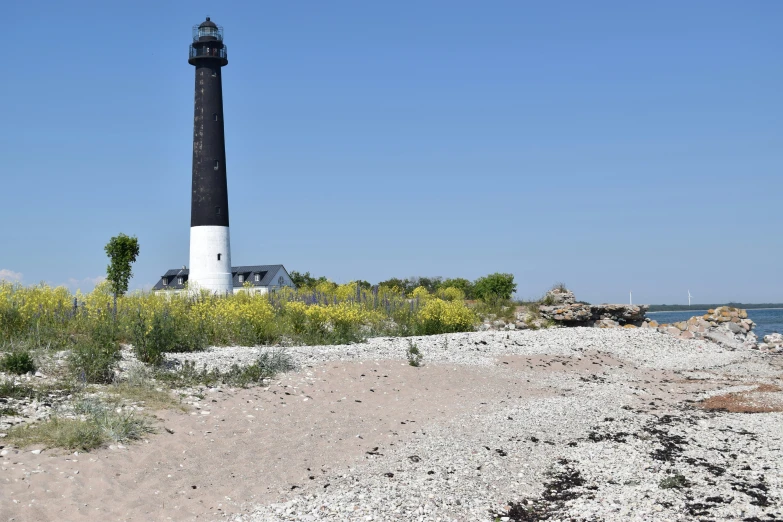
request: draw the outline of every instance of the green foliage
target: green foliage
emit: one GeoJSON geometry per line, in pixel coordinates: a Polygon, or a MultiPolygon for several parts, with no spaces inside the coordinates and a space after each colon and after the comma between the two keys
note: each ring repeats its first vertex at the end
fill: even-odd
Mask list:
{"type": "Polygon", "coordinates": [[[289,354],[282,350],[262,353],[254,364],[244,367],[240,367],[235,364],[226,373],[216,369],[208,370],[205,365],[200,371],[191,361],[187,361],[175,372],[160,370],[157,376],[158,380],[169,382],[177,386],[209,386],[224,385],[246,387],[252,384],[260,383],[265,379],[269,379],[280,373],[286,372],[295,369],[295,364],[289,354]]]}
{"type": "Polygon", "coordinates": [[[474,284],[474,291],[475,297],[486,302],[497,299],[509,300],[516,290],[516,286],[513,274],[503,273],[495,273],[477,279],[474,284]]]}
{"type": "Polygon", "coordinates": [[[9,373],[20,375],[36,371],[36,367],[29,351],[23,350],[15,350],[4,355],[0,360],[0,370],[9,373]]]}
{"type": "Polygon", "coordinates": [[[387,280],[379,282],[379,286],[388,289],[396,289],[401,292],[405,294],[409,293],[417,286],[410,283],[407,279],[403,280],[398,278],[392,278],[387,280]]]}
{"type": "Polygon", "coordinates": [[[463,302],[435,300],[429,300],[424,305],[421,310],[416,316],[415,333],[419,335],[430,335],[454,332],[472,331],[478,319],[474,311],[464,306],[463,302]]]}
{"type": "Polygon", "coordinates": [[[661,489],[680,489],[689,487],[692,484],[681,474],[677,473],[658,482],[661,489]]]}
{"type": "Polygon", "coordinates": [[[122,233],[117,236],[113,237],[105,247],[106,253],[110,259],[110,263],[107,267],[107,279],[115,296],[124,295],[128,288],[129,282],[132,276],[131,264],[135,262],[139,252],[139,245],[136,237],[130,237],[122,233]]]}
{"type": "Polygon", "coordinates": [[[390,289],[396,288],[404,294],[409,294],[418,287],[422,287],[427,290],[428,293],[435,293],[442,285],[442,277],[412,277],[404,279],[393,278],[380,282],[378,286],[390,289]]]}
{"type": "Polygon", "coordinates": [[[296,271],[291,271],[289,275],[290,275],[292,281],[297,288],[313,288],[319,284],[327,282],[327,278],[323,276],[316,278],[311,276],[310,272],[301,273],[296,271]]]}
{"type": "Polygon", "coordinates": [[[420,367],[422,363],[423,355],[420,351],[416,344],[409,340],[408,343],[407,354],[407,358],[410,366],[416,367],[420,367]]]}
{"type": "Polygon", "coordinates": [[[81,382],[101,384],[110,383],[114,380],[114,370],[120,357],[119,350],[119,345],[110,329],[104,330],[96,327],[92,336],[79,340],[72,350],[68,358],[68,366],[72,376],[81,382]]]}
{"type": "Polygon", "coordinates": [[[516,305],[512,300],[493,297],[486,301],[480,301],[473,306],[473,310],[480,318],[502,319],[508,322],[514,322],[516,313],[516,305]]]}
{"type": "Polygon", "coordinates": [[[0,398],[11,398],[16,399],[33,398],[37,396],[36,390],[32,387],[19,384],[15,384],[12,380],[4,380],[0,382],[0,398]]]}
{"type": "Polygon", "coordinates": [[[137,416],[132,412],[117,412],[113,407],[94,400],[83,400],[76,403],[74,407],[75,412],[83,415],[85,419],[70,419],[55,415],[47,421],[11,429],[8,434],[8,442],[21,447],[32,445],[43,445],[47,447],[57,447],[72,450],[90,451],[110,442],[126,442],[140,439],[144,434],[154,432],[146,418],[137,416]]]}
{"type": "Polygon", "coordinates": [[[153,315],[151,319],[146,319],[141,310],[137,310],[136,315],[131,326],[131,338],[136,356],[143,362],[156,365],[162,362],[164,352],[185,352],[200,351],[208,347],[208,334],[202,320],[197,319],[191,320],[174,314],[166,308],[161,312],[153,315]]]}
{"type": "Polygon", "coordinates": [[[465,299],[471,299],[475,298],[474,293],[473,283],[466,279],[462,278],[450,278],[443,281],[441,285],[441,289],[448,288],[456,288],[462,291],[465,296],[465,299]]]}

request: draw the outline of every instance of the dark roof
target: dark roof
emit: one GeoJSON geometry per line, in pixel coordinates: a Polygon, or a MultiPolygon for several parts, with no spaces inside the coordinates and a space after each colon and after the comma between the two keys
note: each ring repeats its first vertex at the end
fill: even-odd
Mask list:
{"type": "Polygon", "coordinates": [[[216,28],[218,27],[215,23],[210,20],[210,17],[206,17],[206,20],[199,25],[199,28],[210,27],[216,28]]]}
{"type": "MultiPolygon", "coordinates": [[[[233,287],[240,288],[247,282],[254,286],[275,286],[275,282],[272,279],[281,267],[287,274],[287,272],[282,264],[274,265],[256,265],[232,267],[232,271],[233,287]],[[239,274],[245,275],[244,282],[239,282],[239,274]],[[256,282],[253,276],[258,273],[260,281],[256,282]]],[[[173,269],[167,271],[154,286],[152,290],[177,289],[183,289],[188,279],[189,269],[173,269]],[[179,276],[183,277],[183,284],[178,284],[176,278],[179,276]],[[168,284],[163,286],[163,278],[168,278],[168,284]]]]}

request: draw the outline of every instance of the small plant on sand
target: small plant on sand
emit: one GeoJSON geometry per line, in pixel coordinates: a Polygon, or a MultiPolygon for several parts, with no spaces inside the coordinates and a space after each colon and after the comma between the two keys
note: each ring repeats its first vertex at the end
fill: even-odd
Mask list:
{"type": "Polygon", "coordinates": [[[252,365],[241,367],[235,364],[227,371],[221,371],[215,368],[208,370],[205,365],[200,371],[193,362],[187,361],[175,372],[160,370],[156,379],[169,383],[173,386],[213,386],[222,384],[230,386],[247,387],[253,384],[261,383],[265,379],[269,379],[280,373],[291,371],[296,367],[290,355],[282,350],[262,353],[252,365]]]}
{"type": "Polygon", "coordinates": [[[676,473],[675,474],[660,481],[658,486],[662,489],[680,489],[690,487],[690,483],[682,474],[676,473]]]}
{"type": "Polygon", "coordinates": [[[16,350],[4,355],[0,360],[0,370],[18,375],[22,375],[27,373],[36,371],[36,367],[29,351],[23,350],[16,350]]]}
{"type": "Polygon", "coordinates": [[[416,344],[409,340],[408,339],[407,357],[409,365],[415,367],[420,367],[422,363],[423,355],[420,351],[416,344]]]}
{"type": "Polygon", "coordinates": [[[43,445],[47,447],[56,447],[74,450],[88,451],[102,446],[109,442],[126,442],[140,439],[143,435],[154,431],[146,418],[137,416],[132,412],[119,411],[113,406],[102,403],[94,399],[84,399],[74,403],[74,412],[81,415],[82,419],[65,418],[58,414],[45,421],[11,429],[8,433],[8,442],[21,447],[33,445],[43,445]]]}

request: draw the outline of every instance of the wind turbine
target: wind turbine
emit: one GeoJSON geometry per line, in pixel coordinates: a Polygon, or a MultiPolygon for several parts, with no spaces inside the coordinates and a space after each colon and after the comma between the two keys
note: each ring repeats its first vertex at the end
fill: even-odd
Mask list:
{"type": "Polygon", "coordinates": [[[632,302],[632,291],[629,291],[629,303],[630,305],[634,304],[632,302]]]}
{"type": "Polygon", "coordinates": [[[688,305],[690,308],[691,304],[691,301],[692,297],[689,290],[688,291],[688,305]]]}

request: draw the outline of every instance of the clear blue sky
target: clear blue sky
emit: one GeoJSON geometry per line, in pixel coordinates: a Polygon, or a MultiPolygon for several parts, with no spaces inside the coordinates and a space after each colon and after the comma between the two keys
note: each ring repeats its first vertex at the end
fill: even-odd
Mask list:
{"type": "Polygon", "coordinates": [[[230,62],[223,75],[233,264],[283,264],[290,270],[307,271],[340,282],[420,275],[473,278],[496,271],[514,273],[520,298],[540,295],[555,282],[564,281],[582,300],[624,303],[631,289],[637,302],[686,302],[689,289],[697,301],[783,302],[783,97],[783,1],[547,2],[494,1],[368,2],[364,1],[310,2],[20,2],[4,4],[5,58],[2,85],[0,274],[30,283],[41,281],[89,290],[108,264],[102,246],[119,231],[139,237],[141,250],[131,288],[149,288],[166,269],[188,264],[194,68],[186,62],[192,27],[208,15],[224,27],[230,62]]]}

